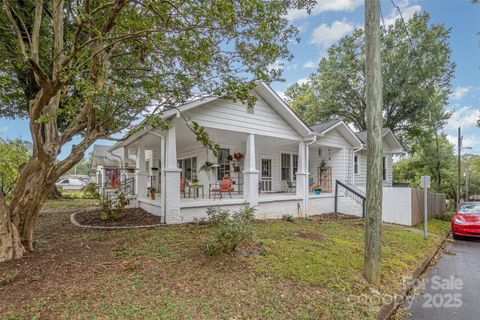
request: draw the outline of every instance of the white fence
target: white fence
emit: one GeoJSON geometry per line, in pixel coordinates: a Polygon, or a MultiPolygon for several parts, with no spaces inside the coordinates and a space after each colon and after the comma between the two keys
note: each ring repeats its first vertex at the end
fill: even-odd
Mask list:
{"type": "MultiPolygon", "coordinates": [[[[382,212],[383,221],[386,222],[410,226],[415,225],[423,221],[424,204],[423,203],[423,191],[415,188],[391,187],[383,187],[382,212]]],[[[441,215],[445,209],[445,195],[436,193],[428,192],[428,215],[429,217],[441,215]]]]}

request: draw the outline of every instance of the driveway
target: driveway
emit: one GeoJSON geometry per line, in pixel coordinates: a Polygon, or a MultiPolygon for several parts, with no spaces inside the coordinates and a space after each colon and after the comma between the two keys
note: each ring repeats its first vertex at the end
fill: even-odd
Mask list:
{"type": "Polygon", "coordinates": [[[449,319],[463,319],[467,320],[480,318],[480,240],[456,240],[446,245],[447,251],[439,259],[437,263],[431,270],[423,283],[420,283],[418,288],[419,294],[412,300],[407,301],[405,308],[409,314],[403,319],[433,319],[438,320],[449,319]]]}

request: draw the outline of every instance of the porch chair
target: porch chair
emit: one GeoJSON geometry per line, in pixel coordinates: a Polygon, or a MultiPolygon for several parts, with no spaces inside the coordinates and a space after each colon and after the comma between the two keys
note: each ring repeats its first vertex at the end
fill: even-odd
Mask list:
{"type": "Polygon", "coordinates": [[[292,183],[292,182],[289,178],[286,180],[287,186],[287,192],[293,192],[291,191],[296,189],[296,185],[292,183]]]}
{"type": "Polygon", "coordinates": [[[186,198],[185,187],[186,189],[186,181],[182,176],[180,179],[180,192],[183,193],[184,198],[186,198]]]}
{"type": "Polygon", "coordinates": [[[232,188],[232,180],[229,178],[223,178],[218,187],[215,185],[212,186],[210,183],[209,192],[209,198],[211,197],[211,193],[213,193],[214,198],[216,194],[220,194],[220,199],[222,199],[223,195],[221,194],[226,193],[228,193],[231,199],[232,198],[231,194],[232,188]]]}

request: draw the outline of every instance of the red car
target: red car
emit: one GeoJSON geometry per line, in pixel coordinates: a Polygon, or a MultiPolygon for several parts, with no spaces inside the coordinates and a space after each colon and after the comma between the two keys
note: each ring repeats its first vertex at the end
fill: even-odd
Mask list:
{"type": "Polygon", "coordinates": [[[453,237],[456,239],[463,236],[468,237],[476,237],[480,238],[480,202],[462,202],[458,208],[456,214],[452,218],[452,229],[453,237]]]}

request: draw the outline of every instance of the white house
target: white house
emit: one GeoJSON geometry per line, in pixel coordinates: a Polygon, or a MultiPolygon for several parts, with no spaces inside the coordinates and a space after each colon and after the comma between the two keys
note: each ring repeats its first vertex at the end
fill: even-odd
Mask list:
{"type": "MultiPolygon", "coordinates": [[[[111,146],[105,145],[94,145],[92,153],[90,168],[90,174],[92,181],[102,187],[107,186],[111,187],[112,181],[112,177],[115,181],[117,174],[120,179],[120,170],[125,163],[123,157],[124,153],[120,150],[110,151],[111,146]]],[[[135,157],[131,156],[129,160],[127,167],[124,168],[124,173],[127,174],[127,169],[133,173],[136,164],[135,157]]]]}
{"type": "MultiPolygon", "coordinates": [[[[254,108],[217,97],[206,97],[163,112],[163,118],[171,125],[168,130],[162,131],[156,128],[140,130],[113,146],[110,151],[123,150],[123,160],[134,154],[136,160],[135,187],[137,205],[149,212],[161,216],[166,224],[188,222],[205,216],[206,207],[219,206],[231,209],[240,208],[247,204],[255,208],[257,217],[264,218],[276,218],[285,214],[306,215],[330,212],[334,211],[334,189],[336,180],[361,189],[365,183],[365,139],[362,133],[355,134],[343,121],[336,120],[328,123],[308,127],[265,82],[258,82],[254,91],[257,100],[254,108]],[[201,143],[196,141],[196,137],[189,128],[194,121],[204,127],[213,141],[221,146],[222,152],[219,159],[201,143]],[[232,194],[210,196],[209,189],[214,189],[225,175],[232,180],[232,194]],[[200,169],[207,161],[215,164],[215,170],[212,175],[200,169]],[[315,184],[322,185],[321,195],[314,194],[310,187],[315,184]],[[183,181],[191,181],[198,178],[197,189],[193,183],[180,190],[183,181]],[[155,199],[150,196],[149,188],[155,188],[155,199]]],[[[385,135],[385,186],[391,185],[392,153],[402,152],[401,146],[388,129],[385,135]]],[[[350,198],[348,192],[342,192],[340,204],[345,212],[349,210],[349,203],[355,204],[355,197],[350,198]]]]}

